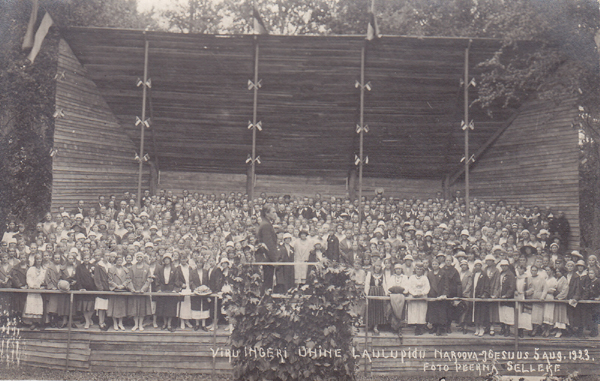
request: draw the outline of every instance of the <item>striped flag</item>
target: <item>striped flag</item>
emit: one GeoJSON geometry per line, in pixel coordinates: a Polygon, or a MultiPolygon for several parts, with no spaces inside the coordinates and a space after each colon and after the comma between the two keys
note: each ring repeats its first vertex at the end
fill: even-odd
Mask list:
{"type": "Polygon", "coordinates": [[[34,38],[33,46],[27,58],[33,63],[41,48],[43,41],[48,33],[49,29],[53,24],[53,21],[49,13],[46,12],[38,28],[34,38]]]}
{"type": "Polygon", "coordinates": [[[367,33],[366,40],[371,41],[379,38],[380,32],[379,34],[379,29],[376,18],[372,9],[369,12],[369,21],[367,29],[367,33]]]}
{"type": "Polygon", "coordinates": [[[268,34],[268,31],[258,11],[254,6],[253,8],[253,12],[254,30],[254,34],[258,34],[259,35],[264,34],[268,34]]]}
{"type": "Polygon", "coordinates": [[[22,50],[28,49],[33,47],[34,41],[34,26],[37,20],[38,8],[38,0],[32,0],[32,8],[27,28],[26,34],[25,34],[22,46],[22,50]]]}

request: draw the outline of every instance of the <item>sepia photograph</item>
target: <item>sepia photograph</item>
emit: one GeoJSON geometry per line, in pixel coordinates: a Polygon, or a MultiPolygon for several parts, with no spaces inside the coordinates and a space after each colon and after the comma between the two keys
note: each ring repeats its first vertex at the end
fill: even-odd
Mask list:
{"type": "Polygon", "coordinates": [[[552,381],[600,381],[600,0],[0,0],[0,380],[163,380],[552,381]]]}

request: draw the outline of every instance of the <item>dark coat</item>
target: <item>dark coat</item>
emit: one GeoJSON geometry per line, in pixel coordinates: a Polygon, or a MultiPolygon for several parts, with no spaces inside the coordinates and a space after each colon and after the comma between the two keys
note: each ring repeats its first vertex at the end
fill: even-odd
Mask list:
{"type": "Polygon", "coordinates": [[[490,283],[489,279],[484,271],[482,271],[477,273],[473,273],[473,284],[475,287],[475,278],[478,277],[477,285],[473,290],[471,297],[485,299],[490,297],[490,283]]]}
{"type": "Polygon", "coordinates": [[[462,283],[460,277],[460,275],[457,270],[454,266],[446,266],[441,270],[446,274],[444,274],[447,284],[447,297],[451,298],[452,297],[462,297],[462,283]]]}
{"type": "Polygon", "coordinates": [[[209,271],[208,281],[208,285],[212,292],[216,293],[220,292],[222,288],[225,283],[225,277],[221,269],[217,266],[211,271],[209,271]]]}
{"type": "Polygon", "coordinates": [[[340,253],[340,246],[339,239],[334,235],[336,234],[330,234],[327,238],[327,249],[324,254],[326,258],[330,259],[330,260],[338,262],[339,261],[340,253]]]}
{"type": "Polygon", "coordinates": [[[86,265],[82,263],[76,267],[75,277],[78,289],[83,289],[87,291],[95,291],[96,289],[95,283],[92,270],[94,266],[90,264],[86,265]]]}
{"type": "Polygon", "coordinates": [[[97,291],[108,291],[110,290],[108,280],[108,274],[106,270],[102,266],[98,265],[96,265],[93,276],[95,285],[97,291]]]}
{"type": "Polygon", "coordinates": [[[165,282],[164,271],[164,266],[157,266],[155,270],[155,283],[157,292],[177,292],[181,290],[182,283],[180,275],[180,271],[176,267],[171,266],[169,280],[168,284],[165,282]]]}
{"type": "MultiPolygon", "coordinates": [[[[277,292],[284,293],[288,290],[293,287],[294,283],[294,266],[277,266],[275,272],[277,283],[277,292]]],[[[283,243],[278,247],[279,253],[279,257],[281,262],[294,262],[294,250],[291,245],[288,251],[283,243]]]]}
{"type": "Polygon", "coordinates": [[[573,299],[578,300],[580,300],[582,296],[582,287],[581,280],[580,276],[576,273],[574,272],[569,283],[569,288],[568,293],[566,299],[569,300],[573,299]]]}
{"type": "Polygon", "coordinates": [[[263,218],[258,228],[256,236],[257,240],[257,245],[264,244],[266,245],[268,250],[265,250],[259,247],[256,252],[256,260],[259,262],[274,262],[278,261],[277,236],[271,223],[267,218],[263,218]]]}

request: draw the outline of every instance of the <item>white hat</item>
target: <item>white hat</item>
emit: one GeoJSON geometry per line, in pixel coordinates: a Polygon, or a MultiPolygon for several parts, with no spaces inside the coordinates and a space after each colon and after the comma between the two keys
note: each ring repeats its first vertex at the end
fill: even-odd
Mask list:
{"type": "Polygon", "coordinates": [[[84,234],[82,233],[78,233],[75,235],[75,239],[77,240],[81,239],[85,239],[86,238],[84,234]]]}
{"type": "Polygon", "coordinates": [[[583,255],[582,255],[578,252],[580,251],[574,250],[571,252],[571,256],[575,256],[583,259],[583,255]]]}
{"type": "Polygon", "coordinates": [[[447,230],[448,228],[448,226],[444,223],[443,223],[438,226],[438,227],[443,230],[447,230]]]}
{"type": "Polygon", "coordinates": [[[228,263],[227,264],[231,265],[231,263],[227,257],[222,257],[219,263],[220,265],[224,263],[228,263]]]}
{"type": "Polygon", "coordinates": [[[76,213],[75,219],[81,219],[85,218],[83,216],[83,214],[79,213],[77,215],[76,213]]]}
{"type": "Polygon", "coordinates": [[[474,262],[474,265],[480,264],[478,265],[483,265],[483,263],[480,259],[476,259],[474,262]]]}
{"type": "Polygon", "coordinates": [[[419,236],[418,235],[424,236],[422,235],[424,234],[422,230],[416,230],[415,235],[419,236]]]}
{"type": "Polygon", "coordinates": [[[228,241],[226,244],[226,247],[234,247],[234,243],[232,241],[228,241]]]}
{"type": "Polygon", "coordinates": [[[460,234],[461,235],[463,235],[470,236],[469,231],[467,229],[463,229],[460,234]]]}
{"type": "Polygon", "coordinates": [[[143,211],[144,212],[141,212],[139,216],[140,218],[143,217],[149,217],[149,214],[147,212],[143,211]]]}
{"type": "Polygon", "coordinates": [[[491,260],[495,262],[495,258],[492,254],[488,254],[487,256],[486,254],[485,261],[491,260]]]}
{"type": "Polygon", "coordinates": [[[501,260],[499,264],[502,266],[504,265],[509,266],[509,261],[506,259],[502,259],[504,260],[501,260]]]}
{"type": "Polygon", "coordinates": [[[380,220],[381,221],[378,221],[377,225],[378,227],[381,226],[385,227],[386,225],[384,221],[380,220]]]}
{"type": "Polygon", "coordinates": [[[584,260],[578,260],[576,264],[578,266],[586,266],[586,264],[584,260]]]}
{"type": "Polygon", "coordinates": [[[371,244],[377,244],[378,242],[377,238],[373,238],[368,242],[371,244]]]}
{"type": "Polygon", "coordinates": [[[424,237],[432,237],[432,233],[431,231],[427,231],[424,235],[424,237]]]}
{"type": "Polygon", "coordinates": [[[154,247],[153,243],[151,242],[147,242],[145,245],[146,249],[148,247],[154,247]]]}
{"type": "Polygon", "coordinates": [[[78,254],[79,252],[77,248],[76,247],[72,247],[69,252],[70,253],[78,254]]]}
{"type": "Polygon", "coordinates": [[[94,231],[90,231],[88,234],[88,237],[94,236],[98,236],[97,235],[94,231]]]}
{"type": "Polygon", "coordinates": [[[494,245],[496,246],[493,246],[491,251],[494,252],[498,250],[503,251],[505,250],[499,245],[494,245]]]}
{"type": "Polygon", "coordinates": [[[409,254],[404,257],[405,262],[406,260],[410,260],[413,261],[414,259],[412,255],[409,254]]]}
{"type": "Polygon", "coordinates": [[[378,229],[377,227],[374,231],[374,234],[379,233],[383,235],[384,233],[382,229],[378,227],[378,229]]]}
{"type": "Polygon", "coordinates": [[[289,233],[288,232],[284,233],[283,238],[283,239],[292,238],[294,237],[289,233]]]}
{"type": "Polygon", "coordinates": [[[154,230],[152,229],[158,230],[158,229],[157,225],[152,225],[149,229],[150,230],[154,230]]]}
{"type": "Polygon", "coordinates": [[[541,235],[544,234],[549,235],[549,231],[545,229],[541,229],[537,235],[538,238],[541,238],[541,235]]]}
{"type": "Polygon", "coordinates": [[[467,265],[468,267],[468,263],[467,260],[463,260],[465,259],[461,260],[459,264],[461,265],[459,266],[467,265]]]}
{"type": "Polygon", "coordinates": [[[455,256],[456,258],[463,257],[467,257],[466,253],[463,251],[459,251],[455,256]]]}

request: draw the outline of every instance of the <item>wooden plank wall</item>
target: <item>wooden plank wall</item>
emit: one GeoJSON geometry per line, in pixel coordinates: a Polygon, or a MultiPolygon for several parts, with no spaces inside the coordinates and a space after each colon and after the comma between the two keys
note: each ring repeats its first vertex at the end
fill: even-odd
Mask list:
{"type": "MultiPolygon", "coordinates": [[[[52,210],[57,211],[60,206],[65,206],[68,210],[76,205],[78,199],[93,203],[100,194],[120,194],[126,190],[137,192],[138,164],[134,159],[135,153],[139,150],[127,136],[93,82],[87,78],[87,73],[64,40],[60,40],[59,48],[58,75],[56,94],[56,108],[63,110],[65,116],[55,119],[54,148],[59,150],[53,160],[52,210]]],[[[149,172],[147,170],[143,180],[143,188],[148,188],[149,172]]]]}
{"type": "MultiPolygon", "coordinates": [[[[264,192],[268,194],[289,194],[295,196],[312,196],[316,193],[326,196],[333,196],[342,197],[347,194],[346,179],[338,177],[296,176],[282,176],[257,174],[256,193],[264,192]]],[[[159,188],[180,192],[184,189],[206,193],[239,192],[246,193],[246,174],[231,174],[161,171],[159,188]]],[[[397,179],[375,178],[363,178],[363,194],[367,196],[373,196],[375,188],[382,187],[386,196],[403,197],[416,197],[427,198],[435,196],[436,192],[442,190],[441,181],[428,179],[397,179]]]]}
{"type": "MultiPolygon", "coordinates": [[[[564,375],[577,370],[580,375],[597,374],[598,367],[596,359],[600,357],[600,342],[594,338],[563,338],[559,339],[529,338],[520,339],[519,348],[515,351],[514,338],[494,337],[479,338],[472,335],[454,334],[442,337],[427,335],[418,337],[412,335],[412,328],[408,328],[402,338],[386,333],[376,336],[369,335],[366,348],[363,333],[354,337],[354,351],[351,355],[357,356],[358,365],[357,376],[363,376],[366,372],[375,376],[392,377],[400,374],[418,379],[436,380],[443,377],[477,379],[491,372],[493,363],[500,375],[521,375],[540,376],[550,372],[547,366],[551,367],[552,375],[564,375]]],[[[160,372],[198,374],[211,374],[214,360],[215,373],[223,376],[233,374],[233,367],[224,351],[230,348],[229,335],[220,333],[214,343],[212,334],[192,331],[170,333],[162,331],[147,332],[103,332],[79,329],[72,332],[70,347],[69,366],[71,370],[98,372],[160,372]]],[[[66,355],[67,331],[51,329],[44,332],[32,331],[23,331],[18,362],[24,365],[53,369],[64,369],[66,355]]],[[[296,349],[285,348],[295,353],[296,349]]]]}
{"type": "MultiPolygon", "coordinates": [[[[558,103],[547,99],[532,99],[521,108],[518,116],[502,135],[494,142],[472,167],[470,182],[471,196],[491,201],[505,200],[509,203],[519,203],[525,206],[551,207],[555,210],[564,211],[570,224],[571,232],[569,249],[578,249],[580,233],[579,226],[579,164],[578,131],[571,127],[572,120],[578,112],[575,99],[564,99],[558,103]]],[[[455,189],[464,189],[464,183],[455,185],[455,189]]]]}

